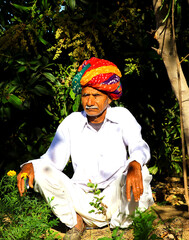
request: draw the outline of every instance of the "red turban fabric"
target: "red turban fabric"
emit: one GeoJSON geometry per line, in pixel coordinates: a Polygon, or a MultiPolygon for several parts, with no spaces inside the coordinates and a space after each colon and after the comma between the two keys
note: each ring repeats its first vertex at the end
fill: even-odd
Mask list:
{"type": "Polygon", "coordinates": [[[73,90],[76,94],[80,93],[82,88],[85,87],[91,87],[104,92],[112,99],[114,100],[119,99],[122,94],[122,89],[120,81],[120,77],[122,76],[120,71],[115,64],[107,60],[95,58],[95,57],[90,58],[92,59],[86,60],[84,61],[82,65],[78,68],[78,74],[73,78],[72,83],[73,90]]]}

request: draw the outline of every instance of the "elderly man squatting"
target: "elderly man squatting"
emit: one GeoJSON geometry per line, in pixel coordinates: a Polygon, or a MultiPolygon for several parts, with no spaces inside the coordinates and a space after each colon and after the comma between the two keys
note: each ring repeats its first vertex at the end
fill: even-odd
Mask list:
{"type": "Polygon", "coordinates": [[[126,108],[120,107],[110,107],[111,100],[119,99],[122,93],[122,89],[120,81],[121,73],[115,64],[109,61],[93,57],[82,64],[72,82],[73,86],[73,91],[77,94],[81,93],[81,100],[84,111],[80,112],[75,112],[66,117],[58,127],[54,138],[49,148],[45,154],[38,159],[32,160],[22,165],[22,169],[18,175],[18,187],[21,197],[25,190],[24,181],[21,177],[21,173],[27,173],[29,180],[29,186],[41,194],[47,201],[53,197],[51,204],[52,210],[62,223],[66,224],[70,229],[66,234],[64,239],[80,240],[86,225],[91,226],[103,227],[109,223],[111,228],[118,226],[122,228],[126,228],[132,223],[128,217],[136,208],[147,209],[153,202],[152,194],[150,184],[152,178],[148,171],[146,165],[150,158],[150,152],[148,144],[144,141],[141,135],[141,128],[133,116],[126,108]],[[107,207],[106,214],[89,213],[91,207],[89,203],[93,201],[94,195],[86,184],[90,181],[96,184],[101,191],[99,198],[103,197],[102,203],[107,207]],[[71,157],[74,173],[71,179],[62,172],[70,158],[71,157]]]}

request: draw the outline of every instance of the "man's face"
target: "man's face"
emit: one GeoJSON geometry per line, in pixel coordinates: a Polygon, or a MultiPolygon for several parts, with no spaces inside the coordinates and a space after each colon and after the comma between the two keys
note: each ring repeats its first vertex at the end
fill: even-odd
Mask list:
{"type": "Polygon", "coordinates": [[[110,103],[111,103],[111,100],[106,94],[102,93],[102,92],[90,87],[86,87],[82,89],[81,99],[83,107],[86,113],[89,117],[96,117],[100,116],[104,113],[104,117],[105,115],[105,111],[110,103]]]}

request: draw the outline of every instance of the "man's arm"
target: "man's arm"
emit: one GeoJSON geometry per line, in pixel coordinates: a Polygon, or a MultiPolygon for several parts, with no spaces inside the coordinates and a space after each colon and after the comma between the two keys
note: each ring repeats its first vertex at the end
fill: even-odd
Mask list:
{"type": "Polygon", "coordinates": [[[25,183],[24,178],[21,177],[22,173],[27,173],[27,175],[29,179],[29,185],[32,189],[33,188],[34,174],[34,170],[33,165],[32,163],[28,163],[24,165],[21,170],[17,177],[17,186],[21,197],[22,196],[23,196],[24,191],[25,193],[25,183]]]}
{"type": "Polygon", "coordinates": [[[22,177],[22,173],[26,173],[28,175],[29,181],[29,185],[32,189],[33,187],[34,175],[34,171],[35,167],[37,170],[37,165],[40,164],[48,163],[53,164],[53,166],[57,169],[62,171],[66,165],[69,159],[71,153],[70,152],[70,137],[69,126],[70,128],[72,122],[76,123],[75,118],[77,121],[77,117],[73,118],[68,116],[58,127],[56,133],[52,142],[46,153],[42,155],[39,159],[35,159],[28,162],[28,163],[24,164],[20,172],[17,177],[17,184],[20,195],[21,196],[22,196],[26,189],[25,188],[25,183],[23,178],[22,177]]]}
{"type": "Polygon", "coordinates": [[[138,202],[140,198],[140,197],[143,193],[143,183],[141,169],[141,164],[136,161],[132,161],[129,165],[128,171],[126,179],[126,196],[128,201],[131,201],[131,187],[133,192],[135,202],[138,202]]]}

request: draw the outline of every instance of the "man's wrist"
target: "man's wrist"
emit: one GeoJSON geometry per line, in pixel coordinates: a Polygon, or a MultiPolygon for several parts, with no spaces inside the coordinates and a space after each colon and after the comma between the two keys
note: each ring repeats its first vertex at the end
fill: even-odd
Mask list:
{"type": "Polygon", "coordinates": [[[20,173],[28,173],[28,174],[32,171],[33,172],[34,171],[33,164],[31,163],[27,163],[23,165],[21,169],[20,173]]]}
{"type": "Polygon", "coordinates": [[[129,163],[129,168],[131,168],[140,169],[141,171],[141,164],[135,160],[129,163]]]}

